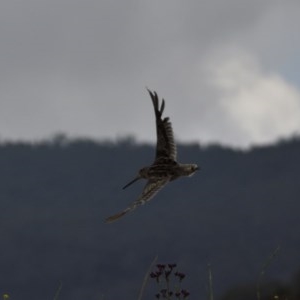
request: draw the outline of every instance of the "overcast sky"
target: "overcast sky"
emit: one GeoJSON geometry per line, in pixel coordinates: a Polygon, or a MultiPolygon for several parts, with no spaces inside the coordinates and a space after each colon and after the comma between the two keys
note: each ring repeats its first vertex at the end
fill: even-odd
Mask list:
{"type": "Polygon", "coordinates": [[[176,139],[183,142],[196,141],[203,143],[220,142],[224,144],[244,147],[253,144],[264,144],[300,132],[300,17],[300,0],[248,0],[81,0],[10,0],[0,2],[0,139],[27,139],[34,140],[47,137],[59,132],[64,132],[72,136],[85,136],[100,139],[117,139],[127,135],[134,135],[138,141],[154,141],[155,133],[153,108],[145,87],[155,90],[166,100],[165,114],[171,117],[176,139]]]}

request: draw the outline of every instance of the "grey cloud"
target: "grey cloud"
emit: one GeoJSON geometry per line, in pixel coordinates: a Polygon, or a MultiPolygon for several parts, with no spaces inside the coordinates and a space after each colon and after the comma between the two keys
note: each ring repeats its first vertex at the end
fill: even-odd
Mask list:
{"type": "MultiPolygon", "coordinates": [[[[295,24],[288,20],[298,21],[294,13],[300,5],[295,1],[285,1],[282,8],[272,1],[203,1],[193,0],[186,2],[179,0],[153,1],[90,1],[68,0],[63,1],[38,0],[19,1],[13,0],[0,2],[0,37],[1,41],[0,56],[0,125],[2,129],[0,135],[14,137],[33,137],[57,131],[65,131],[75,134],[110,137],[131,132],[140,139],[153,140],[151,108],[144,87],[156,89],[167,101],[167,112],[174,120],[179,139],[192,136],[198,127],[200,137],[219,138],[215,130],[220,126],[233,128],[219,106],[219,100],[206,84],[206,73],[202,70],[206,58],[216,48],[221,49],[231,43],[253,51],[268,67],[281,71],[276,61],[280,53],[287,54],[290,48],[286,45],[268,55],[273,45],[278,45],[285,35],[292,31],[295,37],[295,24]],[[281,18],[285,19],[279,38],[272,30],[272,26],[278,30],[277,22],[281,18]],[[188,123],[187,116],[191,119],[188,123]]],[[[230,138],[235,135],[234,128],[225,133],[230,138]]],[[[288,60],[287,55],[281,55],[281,65],[288,60]]]]}
{"type": "Polygon", "coordinates": [[[23,70],[38,70],[38,72],[57,72],[84,79],[99,75],[106,76],[130,74],[135,75],[134,70],[138,70],[168,57],[169,51],[178,46],[195,47],[200,50],[209,47],[210,41],[219,40],[255,23],[271,1],[253,3],[249,1],[191,1],[188,5],[180,1],[168,1],[156,3],[137,3],[133,1],[85,1],[84,6],[82,1],[36,1],[30,0],[25,2],[17,1],[8,1],[2,2],[1,11],[2,26],[0,32],[2,43],[2,64],[6,66],[6,70],[16,69],[23,70]]]}

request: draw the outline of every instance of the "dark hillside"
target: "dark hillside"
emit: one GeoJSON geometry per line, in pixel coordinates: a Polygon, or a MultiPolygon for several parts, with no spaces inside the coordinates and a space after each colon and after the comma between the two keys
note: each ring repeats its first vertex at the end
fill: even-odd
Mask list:
{"type": "MultiPolygon", "coordinates": [[[[270,254],[279,244],[282,249],[266,271],[265,281],[288,281],[300,268],[300,182],[300,141],[296,139],[266,147],[256,148],[246,152],[215,146],[203,148],[193,144],[179,147],[179,161],[198,163],[202,169],[195,176],[173,182],[164,189],[148,204],[113,224],[103,224],[106,217],[123,209],[139,195],[145,182],[140,182],[123,191],[122,186],[135,176],[138,169],[152,162],[154,155],[154,147],[123,141],[116,145],[107,142],[99,143],[87,140],[71,141],[62,139],[38,144],[27,144],[17,143],[0,145],[0,235],[1,239],[0,262],[0,293],[8,292],[13,299],[31,300],[40,299],[52,299],[61,280],[63,286],[59,299],[69,300],[86,299],[101,299],[101,295],[105,295],[105,300],[126,299],[136,299],[144,274],[154,257],[158,255],[160,262],[176,262],[187,275],[184,286],[191,291],[191,299],[205,299],[207,292],[207,263],[211,263],[213,272],[215,297],[219,297],[233,287],[241,285],[254,286],[262,265],[270,254]]],[[[156,286],[150,283],[145,293],[145,300],[152,299],[156,286]]]]}

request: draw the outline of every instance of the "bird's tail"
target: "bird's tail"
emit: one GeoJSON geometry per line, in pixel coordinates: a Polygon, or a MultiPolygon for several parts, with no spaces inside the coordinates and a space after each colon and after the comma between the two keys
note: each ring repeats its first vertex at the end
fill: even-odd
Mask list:
{"type": "Polygon", "coordinates": [[[130,211],[130,209],[128,208],[124,210],[123,211],[109,217],[105,219],[105,223],[110,223],[114,222],[122,217],[130,211]]]}

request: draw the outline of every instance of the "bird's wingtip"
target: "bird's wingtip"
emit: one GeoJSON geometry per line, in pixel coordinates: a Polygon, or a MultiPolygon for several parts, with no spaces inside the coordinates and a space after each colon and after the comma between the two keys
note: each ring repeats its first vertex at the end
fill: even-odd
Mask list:
{"type": "Polygon", "coordinates": [[[111,216],[105,219],[105,223],[108,224],[114,222],[125,215],[125,214],[129,211],[125,210],[121,212],[111,216]]]}

